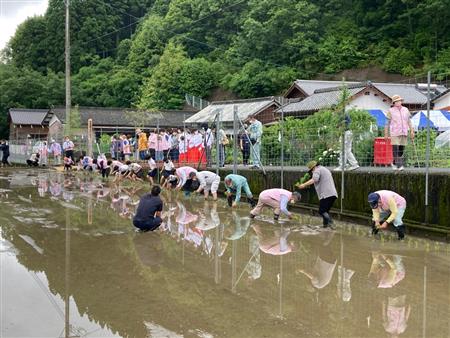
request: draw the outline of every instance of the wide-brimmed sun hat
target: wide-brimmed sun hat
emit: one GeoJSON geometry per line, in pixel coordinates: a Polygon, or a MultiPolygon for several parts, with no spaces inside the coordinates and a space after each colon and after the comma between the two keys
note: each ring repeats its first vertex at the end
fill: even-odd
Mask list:
{"type": "Polygon", "coordinates": [[[312,160],[314,161],[309,161],[306,166],[308,166],[306,167],[310,170],[314,168],[316,165],[317,167],[317,161],[312,160]]]}
{"type": "Polygon", "coordinates": [[[394,103],[398,101],[403,101],[403,98],[399,95],[395,95],[390,99],[392,99],[392,103],[394,103]]]}

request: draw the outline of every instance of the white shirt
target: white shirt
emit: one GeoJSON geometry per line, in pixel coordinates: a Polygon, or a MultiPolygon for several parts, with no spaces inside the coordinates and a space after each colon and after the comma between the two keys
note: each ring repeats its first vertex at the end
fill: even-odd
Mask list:
{"type": "Polygon", "coordinates": [[[173,162],[170,160],[166,162],[164,162],[164,170],[168,171],[172,171],[175,168],[173,162]]]}
{"type": "Polygon", "coordinates": [[[203,138],[201,134],[199,133],[195,133],[191,136],[190,145],[192,147],[197,147],[203,144],[203,138]]]}
{"type": "Polygon", "coordinates": [[[208,129],[205,134],[205,142],[207,147],[212,147],[212,146],[214,143],[214,135],[211,130],[212,129],[208,129]]]}
{"type": "Polygon", "coordinates": [[[138,173],[142,168],[142,166],[137,163],[131,163],[129,166],[129,167],[134,173],[138,173]]]}
{"type": "Polygon", "coordinates": [[[148,163],[150,170],[153,170],[157,168],[157,165],[154,159],[152,158],[151,157],[148,161],[148,163]]]}
{"type": "Polygon", "coordinates": [[[127,165],[123,164],[119,167],[119,172],[123,173],[129,170],[131,168],[127,165]]]}

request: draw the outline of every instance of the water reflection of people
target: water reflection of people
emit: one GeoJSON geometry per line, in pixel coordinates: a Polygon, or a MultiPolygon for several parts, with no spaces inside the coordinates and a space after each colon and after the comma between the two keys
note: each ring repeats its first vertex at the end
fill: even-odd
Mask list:
{"type": "Polygon", "coordinates": [[[158,228],[162,224],[161,214],[163,207],[163,203],[159,195],[162,189],[158,186],[153,186],[150,194],[146,194],[142,196],[140,201],[135,215],[133,221],[134,226],[143,231],[152,231],[158,228]]]}
{"type": "Polygon", "coordinates": [[[337,291],[338,297],[344,301],[344,302],[348,302],[350,301],[352,296],[351,285],[351,279],[356,271],[344,267],[340,265],[338,267],[338,272],[337,291]]]}
{"type": "MultiPolygon", "coordinates": [[[[382,289],[390,289],[395,290],[395,286],[405,278],[406,272],[401,255],[389,255],[378,252],[372,252],[372,262],[368,277],[375,287],[382,289]]],[[[406,331],[408,318],[409,319],[411,308],[407,303],[407,299],[406,295],[396,294],[394,290],[388,295],[383,294],[381,304],[382,308],[383,326],[386,332],[392,337],[397,337],[406,331]]]]}
{"type": "Polygon", "coordinates": [[[249,281],[253,281],[260,278],[262,274],[262,267],[260,259],[260,254],[258,236],[256,235],[251,235],[249,241],[249,253],[251,254],[251,258],[246,266],[245,271],[247,272],[249,281]]]}
{"type": "Polygon", "coordinates": [[[386,303],[385,299],[382,303],[383,326],[386,332],[390,334],[392,338],[393,337],[397,337],[401,334],[405,332],[407,327],[407,322],[409,318],[411,310],[410,306],[407,302],[406,295],[403,295],[395,297],[388,297],[386,303]]]}
{"type": "Polygon", "coordinates": [[[163,262],[163,247],[160,233],[155,232],[147,234],[140,236],[138,235],[133,238],[133,242],[137,253],[141,263],[147,267],[151,268],[152,272],[157,272],[162,264],[163,262]]]}
{"type": "Polygon", "coordinates": [[[372,252],[372,263],[369,274],[369,279],[376,283],[378,288],[391,288],[397,284],[404,279],[405,275],[405,268],[400,255],[385,255],[378,252],[372,252]]]}
{"type": "Polygon", "coordinates": [[[231,227],[226,227],[230,234],[226,237],[226,239],[231,240],[238,240],[244,236],[250,226],[250,219],[247,215],[247,217],[242,217],[234,210],[233,209],[232,216],[235,225],[234,229],[231,227]],[[230,232],[231,230],[232,232],[231,234],[230,232]]]}
{"type": "Polygon", "coordinates": [[[330,283],[334,273],[337,263],[337,259],[331,248],[330,244],[334,236],[334,232],[328,231],[321,233],[320,239],[322,243],[318,244],[318,251],[315,258],[313,258],[313,262],[312,266],[296,270],[300,273],[304,274],[310,281],[312,285],[315,289],[323,289],[330,283]]]}
{"type": "Polygon", "coordinates": [[[266,230],[262,231],[261,227],[257,224],[252,226],[258,238],[259,247],[262,252],[272,255],[284,255],[289,253],[293,251],[295,247],[293,243],[288,243],[287,239],[290,233],[290,229],[286,228],[282,228],[271,231],[266,230]]]}

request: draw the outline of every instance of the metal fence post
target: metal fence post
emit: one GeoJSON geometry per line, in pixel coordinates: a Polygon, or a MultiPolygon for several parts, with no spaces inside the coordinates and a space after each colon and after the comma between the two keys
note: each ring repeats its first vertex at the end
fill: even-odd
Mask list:
{"type": "Polygon", "coordinates": [[[233,174],[237,174],[237,149],[238,145],[237,140],[238,136],[237,127],[238,122],[237,120],[238,112],[238,108],[235,104],[233,107],[233,174]]]}
{"type": "Polygon", "coordinates": [[[186,164],[187,156],[187,146],[186,141],[187,136],[186,129],[186,124],[185,119],[186,121],[185,115],[184,113],[183,122],[183,131],[182,135],[184,135],[183,140],[183,148],[185,156],[184,154],[183,158],[183,162],[184,166],[186,164]]]}
{"type": "Polygon", "coordinates": [[[219,138],[220,134],[220,130],[221,126],[220,125],[221,116],[221,112],[220,110],[217,114],[216,131],[216,174],[219,175],[220,161],[220,142],[219,138]]]}
{"type": "MultiPolygon", "coordinates": [[[[155,160],[156,158],[156,154],[158,150],[159,154],[160,154],[160,143],[159,139],[160,135],[159,116],[157,119],[157,132],[156,139],[157,143],[156,147],[155,152],[155,160]],[[157,150],[156,152],[156,148],[157,150]]],[[[159,183],[160,181],[160,170],[157,170],[157,179],[159,183]]],[[[158,161],[157,162],[158,164],[158,161]]]]}
{"type": "MultiPolygon", "coordinates": [[[[341,181],[340,202],[341,200],[340,207],[340,211],[342,214],[343,210],[344,197],[345,185],[345,166],[346,162],[345,153],[345,128],[346,130],[345,126],[343,129],[343,133],[341,135],[342,139],[341,144],[341,166],[342,164],[341,171],[341,181]]],[[[343,102],[344,106],[342,108],[343,112],[343,116],[342,123],[344,123],[345,125],[345,113],[346,115],[345,106],[345,101],[343,102]]]]}
{"type": "Polygon", "coordinates": [[[281,152],[281,164],[280,181],[281,189],[285,188],[284,187],[284,110],[282,105],[281,109],[281,113],[280,132],[281,152]]]}
{"type": "Polygon", "coordinates": [[[427,78],[427,128],[426,149],[426,165],[425,186],[425,206],[428,206],[429,184],[429,171],[430,149],[430,95],[431,77],[431,73],[432,72],[428,71],[427,78]]]}

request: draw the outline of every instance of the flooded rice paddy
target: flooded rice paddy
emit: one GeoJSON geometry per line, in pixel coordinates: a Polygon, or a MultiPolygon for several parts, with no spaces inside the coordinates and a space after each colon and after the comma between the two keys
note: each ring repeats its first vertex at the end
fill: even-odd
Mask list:
{"type": "Polygon", "coordinates": [[[21,170],[0,173],[0,297],[0,337],[11,337],[274,337],[450,337],[450,252],[447,244],[412,238],[400,243],[387,236],[377,240],[368,236],[368,228],[340,222],[336,231],[321,230],[319,218],[301,214],[295,221],[273,222],[268,210],[260,219],[249,220],[249,207],[245,204],[236,210],[229,210],[225,201],[205,202],[200,196],[190,197],[172,192],[164,192],[164,224],[158,233],[135,233],[131,218],[141,195],[148,190],[148,184],[108,185],[95,176],[65,175],[52,172],[21,170]]]}

